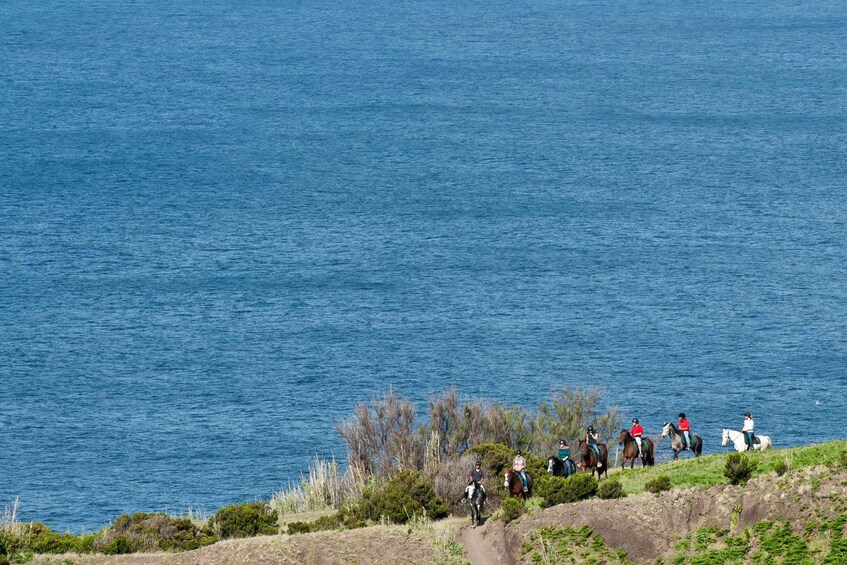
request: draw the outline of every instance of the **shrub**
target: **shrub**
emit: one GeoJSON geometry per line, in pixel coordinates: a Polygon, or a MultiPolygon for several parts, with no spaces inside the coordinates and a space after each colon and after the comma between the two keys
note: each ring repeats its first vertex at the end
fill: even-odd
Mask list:
{"type": "Polygon", "coordinates": [[[335,425],[336,430],[346,442],[349,466],[369,476],[391,477],[397,469],[419,469],[423,468],[425,443],[416,422],[416,408],[411,400],[399,397],[391,388],[383,397],[374,397],[369,404],[360,402],[356,407],[354,415],[346,421],[335,425]]]}
{"type": "Polygon", "coordinates": [[[139,512],[132,515],[125,514],[118,517],[112,525],[103,532],[101,536],[87,540],[83,538],[79,540],[79,545],[84,547],[87,542],[91,549],[105,552],[107,548],[111,551],[122,548],[124,541],[116,541],[122,537],[130,544],[131,552],[165,550],[191,550],[216,542],[217,538],[199,528],[188,518],[175,518],[162,513],[147,513],[139,512]]]}
{"type": "Polygon", "coordinates": [[[775,463],[777,464],[773,467],[778,476],[782,476],[783,475],[787,472],[788,468],[786,463],[782,461],[775,463]]]}
{"type": "Polygon", "coordinates": [[[592,475],[584,474],[579,474],[567,478],[561,477],[549,477],[546,481],[540,482],[536,494],[544,498],[546,506],[551,506],[564,503],[574,502],[592,497],[596,494],[598,487],[598,482],[592,475]]]}
{"type": "Polygon", "coordinates": [[[126,536],[116,536],[111,541],[111,542],[104,546],[101,551],[107,555],[118,555],[132,553],[133,551],[132,544],[126,536]]]}
{"type": "Polygon", "coordinates": [[[671,483],[670,478],[666,475],[660,475],[655,478],[650,480],[645,483],[645,490],[652,493],[657,494],[661,492],[671,490],[671,483]]]}
{"type": "Polygon", "coordinates": [[[730,453],[727,457],[723,473],[725,477],[729,479],[732,485],[745,484],[749,479],[758,466],[757,463],[741,453],[730,453]]]}
{"type": "Polygon", "coordinates": [[[503,520],[506,524],[520,517],[524,510],[524,501],[518,498],[510,497],[503,500],[501,507],[503,520]]]}
{"type": "Polygon", "coordinates": [[[487,443],[472,447],[465,451],[465,454],[472,455],[481,461],[484,469],[494,475],[498,475],[506,468],[511,466],[516,453],[515,451],[504,445],[500,444],[487,443]]]}
{"type": "Polygon", "coordinates": [[[447,516],[448,508],[441,498],[437,496],[432,486],[426,481],[421,472],[407,470],[400,473],[386,484],[383,488],[365,493],[357,511],[358,516],[363,519],[378,520],[383,517],[395,523],[403,524],[414,516],[424,515],[432,519],[439,519],[447,516]]]}
{"type": "Polygon", "coordinates": [[[615,479],[611,479],[600,482],[597,494],[602,499],[616,499],[626,497],[623,487],[619,481],[615,479]]]}
{"type": "Polygon", "coordinates": [[[260,502],[238,504],[225,507],[217,511],[209,521],[203,531],[206,536],[213,536],[215,531],[218,531],[221,538],[240,538],[261,535],[272,535],[278,533],[278,528],[277,524],[278,514],[275,510],[271,510],[268,504],[260,502]]]}

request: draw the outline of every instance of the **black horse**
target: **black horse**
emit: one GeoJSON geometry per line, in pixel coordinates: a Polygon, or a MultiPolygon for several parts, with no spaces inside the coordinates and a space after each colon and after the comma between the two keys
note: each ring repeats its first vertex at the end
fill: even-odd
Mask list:
{"type": "Polygon", "coordinates": [[[548,457],[548,467],[547,471],[554,476],[559,476],[568,477],[576,473],[576,465],[568,458],[563,460],[555,456],[548,457]]]}
{"type": "Polygon", "coordinates": [[[472,525],[473,529],[481,523],[481,515],[483,506],[486,496],[486,494],[482,486],[477,481],[470,481],[463,494],[462,503],[470,503],[472,525]]]}

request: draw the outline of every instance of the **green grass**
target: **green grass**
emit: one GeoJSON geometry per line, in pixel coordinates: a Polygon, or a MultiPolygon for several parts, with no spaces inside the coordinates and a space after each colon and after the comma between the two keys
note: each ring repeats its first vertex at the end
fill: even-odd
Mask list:
{"type": "MultiPolygon", "coordinates": [[[[725,453],[708,455],[698,458],[688,458],[651,467],[622,470],[615,474],[628,494],[645,492],[645,482],[665,474],[671,479],[672,488],[689,487],[705,487],[721,484],[728,484],[728,480],[723,476],[726,454],[733,452],[729,450],[725,453]]],[[[842,464],[843,453],[847,453],[847,441],[841,440],[803,447],[770,450],[763,452],[754,451],[747,454],[759,465],[752,477],[764,475],[774,471],[780,462],[787,465],[789,470],[818,465],[830,465],[837,466],[842,464]]]]}

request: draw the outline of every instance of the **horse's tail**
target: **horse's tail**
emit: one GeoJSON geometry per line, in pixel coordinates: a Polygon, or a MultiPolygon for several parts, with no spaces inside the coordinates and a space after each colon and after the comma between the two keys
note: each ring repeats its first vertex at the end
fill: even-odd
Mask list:
{"type": "Polygon", "coordinates": [[[696,444],[694,451],[695,451],[695,456],[700,456],[702,453],[702,437],[698,435],[696,436],[695,436],[697,441],[696,444]]]}

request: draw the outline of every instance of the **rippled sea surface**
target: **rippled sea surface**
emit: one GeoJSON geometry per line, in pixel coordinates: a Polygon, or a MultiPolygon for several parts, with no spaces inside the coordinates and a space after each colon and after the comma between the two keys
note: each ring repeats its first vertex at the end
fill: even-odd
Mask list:
{"type": "Polygon", "coordinates": [[[845,436],[847,424],[847,229],[847,5],[840,1],[715,3],[399,1],[350,2],[6,0],[0,11],[0,507],[20,496],[22,520],[42,520],[56,528],[97,528],[125,511],[205,509],[269,496],[305,470],[312,454],[344,456],[344,446],[331,427],[357,403],[391,386],[422,404],[431,393],[456,384],[463,394],[532,407],[563,386],[596,386],[651,433],[684,409],[710,452],[719,451],[721,427],[740,427],[744,410],[754,411],[758,429],[786,447],[845,436]]]}

